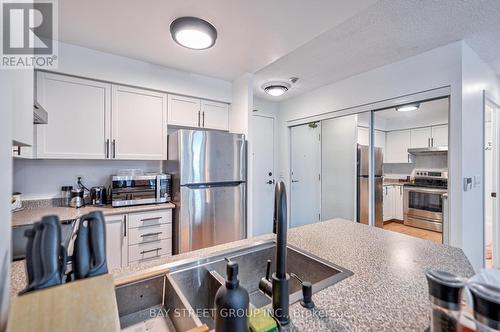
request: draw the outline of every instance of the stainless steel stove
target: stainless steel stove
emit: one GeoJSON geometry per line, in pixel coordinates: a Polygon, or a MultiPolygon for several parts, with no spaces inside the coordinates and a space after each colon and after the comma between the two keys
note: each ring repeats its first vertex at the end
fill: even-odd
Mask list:
{"type": "Polygon", "coordinates": [[[438,232],[442,232],[443,228],[443,194],[447,194],[448,174],[447,170],[433,169],[417,169],[413,171],[411,183],[404,185],[404,192],[403,196],[404,204],[404,224],[410,226],[426,229],[438,232]]]}

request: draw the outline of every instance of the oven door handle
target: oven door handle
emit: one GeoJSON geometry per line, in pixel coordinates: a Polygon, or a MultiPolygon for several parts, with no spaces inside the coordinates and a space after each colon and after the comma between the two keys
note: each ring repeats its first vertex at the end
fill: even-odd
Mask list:
{"type": "Polygon", "coordinates": [[[428,188],[418,187],[406,187],[405,185],[404,190],[406,192],[412,192],[410,191],[422,193],[438,194],[442,195],[447,193],[448,192],[447,189],[428,188]]]}

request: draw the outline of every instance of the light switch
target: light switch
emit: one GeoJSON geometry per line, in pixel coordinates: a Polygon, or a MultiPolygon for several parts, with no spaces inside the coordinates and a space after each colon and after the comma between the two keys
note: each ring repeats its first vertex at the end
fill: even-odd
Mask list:
{"type": "Polygon", "coordinates": [[[464,180],[464,191],[468,191],[472,189],[473,181],[472,177],[465,177],[464,180]]]}

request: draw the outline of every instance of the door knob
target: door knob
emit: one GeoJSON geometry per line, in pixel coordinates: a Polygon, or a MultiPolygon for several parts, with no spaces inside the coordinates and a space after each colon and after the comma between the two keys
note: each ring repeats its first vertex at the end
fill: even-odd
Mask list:
{"type": "Polygon", "coordinates": [[[293,180],[290,182],[295,183],[299,182],[299,180],[293,180]]]}
{"type": "Polygon", "coordinates": [[[271,176],[272,176],[272,172],[269,172],[268,175],[271,176]]]}
{"type": "Polygon", "coordinates": [[[273,184],[274,181],[273,180],[269,180],[265,183],[269,184],[273,184]]]}

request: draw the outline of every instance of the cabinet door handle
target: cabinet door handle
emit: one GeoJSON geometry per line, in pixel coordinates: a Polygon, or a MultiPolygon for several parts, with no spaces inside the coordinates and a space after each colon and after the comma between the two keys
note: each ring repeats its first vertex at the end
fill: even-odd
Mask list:
{"type": "Polygon", "coordinates": [[[432,137],[431,139],[431,146],[433,147],[434,146],[433,139],[432,137]]]}
{"type": "Polygon", "coordinates": [[[142,237],[154,236],[162,234],[162,232],[152,232],[154,233],[149,233],[139,235],[142,237]]]}
{"type": "Polygon", "coordinates": [[[202,115],[202,119],[203,123],[202,121],[202,127],[205,127],[205,112],[203,112],[202,115]]]}
{"type": "Polygon", "coordinates": [[[431,147],[430,137],[429,139],[428,137],[428,147],[431,147]]]}
{"type": "Polygon", "coordinates": [[[200,127],[200,121],[201,111],[198,111],[198,127],[200,127]]]}
{"type": "Polygon", "coordinates": [[[124,235],[122,236],[126,237],[127,235],[127,217],[128,216],[124,215],[124,235]]]}
{"type": "Polygon", "coordinates": [[[109,147],[110,141],[111,140],[107,139],[105,144],[106,158],[107,160],[109,157],[109,147]]]}
{"type": "Polygon", "coordinates": [[[113,154],[113,158],[116,158],[116,141],[114,138],[112,144],[113,154]]]}
{"type": "Polygon", "coordinates": [[[158,250],[159,251],[163,249],[160,247],[157,248],[149,250],[145,250],[140,252],[141,255],[147,253],[156,251],[158,254],[158,250]]]}

